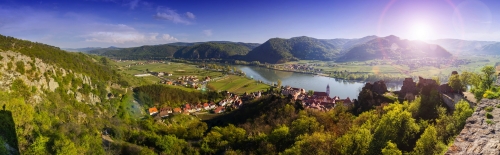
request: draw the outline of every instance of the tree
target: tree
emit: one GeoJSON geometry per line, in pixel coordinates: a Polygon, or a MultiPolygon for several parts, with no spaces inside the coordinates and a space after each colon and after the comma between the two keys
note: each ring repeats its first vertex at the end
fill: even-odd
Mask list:
{"type": "Polygon", "coordinates": [[[460,78],[458,74],[454,74],[450,76],[448,81],[448,85],[454,90],[458,92],[460,91],[461,92],[463,88],[462,83],[460,80],[460,78]]]}
{"type": "Polygon", "coordinates": [[[402,155],[402,152],[398,149],[396,144],[395,144],[390,141],[388,141],[386,147],[385,146],[382,150],[382,154],[385,155],[402,155]]]}
{"type": "Polygon", "coordinates": [[[46,149],[46,143],[48,142],[49,138],[41,135],[40,136],[35,139],[35,140],[24,153],[27,154],[47,154],[46,149]]]}
{"type": "Polygon", "coordinates": [[[483,84],[485,89],[490,89],[493,83],[494,77],[495,72],[496,72],[494,67],[492,66],[486,66],[482,68],[481,71],[483,74],[483,82],[484,82],[483,84]]]}
{"type": "Polygon", "coordinates": [[[446,145],[445,145],[440,141],[439,141],[437,136],[437,132],[434,126],[430,125],[425,130],[418,141],[417,142],[413,152],[415,154],[423,154],[427,155],[440,154],[446,149],[446,145]]]}
{"type": "Polygon", "coordinates": [[[370,154],[380,154],[382,149],[385,147],[386,142],[390,140],[394,142],[397,146],[403,150],[411,150],[409,142],[416,134],[420,129],[419,125],[416,122],[411,113],[404,108],[402,104],[391,104],[387,106],[386,105],[383,109],[388,112],[382,116],[377,127],[376,128],[373,135],[373,140],[370,145],[370,154]]]}
{"type": "Polygon", "coordinates": [[[298,136],[304,134],[311,134],[315,132],[316,131],[321,131],[323,128],[317,121],[315,117],[310,117],[306,116],[305,112],[302,112],[298,119],[292,122],[291,128],[293,136],[298,136]]]}
{"type": "Polygon", "coordinates": [[[78,152],[78,151],[75,145],[72,141],[65,137],[60,137],[62,138],[59,138],[54,141],[54,146],[53,144],[52,148],[55,153],[55,154],[60,155],[77,154],[78,152]]]}
{"type": "Polygon", "coordinates": [[[292,147],[287,149],[282,154],[289,155],[311,154],[318,155],[323,155],[338,154],[338,153],[333,146],[335,142],[335,140],[334,136],[328,133],[318,132],[316,132],[312,134],[307,134],[297,137],[296,141],[292,147]]]}
{"type": "Polygon", "coordinates": [[[313,96],[314,94],[314,90],[308,90],[308,94],[309,96],[313,96]]]}

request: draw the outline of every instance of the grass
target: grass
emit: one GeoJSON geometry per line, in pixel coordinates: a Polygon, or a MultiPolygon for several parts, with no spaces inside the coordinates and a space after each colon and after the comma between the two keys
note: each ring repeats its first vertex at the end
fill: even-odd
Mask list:
{"type": "Polygon", "coordinates": [[[488,112],[492,112],[493,111],[493,107],[489,106],[484,109],[488,112]]]}
{"type": "Polygon", "coordinates": [[[489,125],[493,124],[495,123],[491,120],[489,119],[485,121],[487,122],[486,123],[489,125]]]}
{"type": "Polygon", "coordinates": [[[240,94],[242,94],[246,92],[253,92],[261,90],[265,90],[269,88],[269,86],[247,78],[233,75],[229,75],[217,81],[213,82],[209,82],[209,84],[208,85],[216,90],[220,90],[220,91],[224,90],[235,93],[240,94]]]}

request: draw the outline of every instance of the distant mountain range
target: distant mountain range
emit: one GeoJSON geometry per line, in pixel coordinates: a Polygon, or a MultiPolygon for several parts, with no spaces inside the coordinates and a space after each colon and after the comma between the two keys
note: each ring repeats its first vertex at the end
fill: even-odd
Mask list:
{"type": "Polygon", "coordinates": [[[398,37],[392,35],[385,37],[378,37],[367,42],[363,44],[355,46],[350,49],[341,57],[336,61],[361,61],[375,59],[406,59],[417,58],[430,57],[445,58],[450,57],[453,55],[442,47],[435,44],[431,44],[419,41],[415,41],[403,40],[398,37]]]}
{"type": "Polygon", "coordinates": [[[92,54],[96,54],[118,59],[146,59],[162,57],[192,59],[229,59],[251,61],[257,61],[269,63],[283,63],[288,61],[301,60],[323,60],[346,61],[361,61],[386,58],[387,59],[400,59],[422,57],[440,57],[444,58],[453,56],[451,54],[463,55],[484,54],[493,55],[500,54],[500,43],[488,41],[470,41],[454,39],[446,39],[434,40],[425,42],[421,41],[411,41],[391,35],[385,37],[371,36],[355,39],[318,39],[305,36],[295,37],[289,39],[277,38],[272,38],[262,44],[222,41],[199,42],[189,43],[181,42],[159,45],[152,45],[128,48],[85,48],[78,51],[92,54]]]}
{"type": "Polygon", "coordinates": [[[498,44],[498,42],[490,41],[474,41],[455,39],[440,39],[436,40],[426,41],[429,43],[437,44],[441,46],[449,51],[454,54],[470,55],[479,54],[494,54],[492,55],[500,54],[500,52],[493,52],[495,51],[499,51],[500,47],[495,47],[494,43],[495,44],[498,44]]]}

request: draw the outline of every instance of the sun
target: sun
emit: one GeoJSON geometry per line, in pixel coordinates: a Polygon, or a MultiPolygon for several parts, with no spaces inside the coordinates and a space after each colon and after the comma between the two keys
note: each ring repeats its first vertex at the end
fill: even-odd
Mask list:
{"type": "Polygon", "coordinates": [[[412,23],[410,30],[410,39],[417,40],[428,40],[430,35],[431,35],[431,27],[426,23],[421,22],[413,24],[412,23]]]}

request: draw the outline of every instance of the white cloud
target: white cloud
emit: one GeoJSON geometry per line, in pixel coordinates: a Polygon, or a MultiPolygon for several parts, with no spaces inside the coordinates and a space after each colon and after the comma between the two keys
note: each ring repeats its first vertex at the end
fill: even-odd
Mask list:
{"type": "Polygon", "coordinates": [[[212,34],[213,34],[211,29],[207,29],[209,30],[203,30],[202,33],[206,36],[212,36],[212,34]]]}
{"type": "Polygon", "coordinates": [[[195,19],[196,17],[193,13],[189,12],[186,12],[186,16],[191,19],[195,19]]]}
{"type": "MultiPolygon", "coordinates": [[[[157,19],[164,20],[168,20],[173,22],[177,24],[178,23],[184,24],[188,25],[193,23],[187,19],[186,19],[180,15],[174,10],[167,8],[158,7],[157,12],[157,14],[153,16],[157,19]]],[[[185,15],[189,17],[187,18],[194,19],[195,15],[191,13],[191,14],[193,18],[190,18],[188,14],[185,15]]]]}
{"type": "Polygon", "coordinates": [[[105,24],[101,26],[103,31],[97,31],[91,32],[85,35],[80,36],[86,39],[84,40],[88,42],[112,43],[118,44],[137,43],[158,44],[168,42],[177,41],[178,39],[168,34],[164,34],[160,36],[159,33],[144,33],[140,32],[129,26],[121,24],[114,25],[112,24],[105,24]]]}

